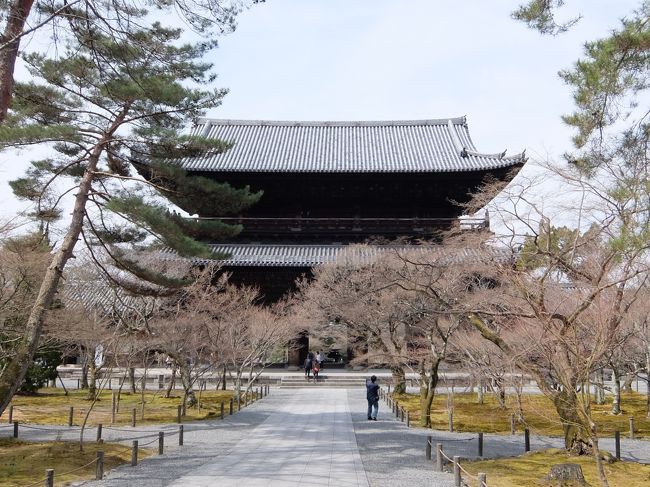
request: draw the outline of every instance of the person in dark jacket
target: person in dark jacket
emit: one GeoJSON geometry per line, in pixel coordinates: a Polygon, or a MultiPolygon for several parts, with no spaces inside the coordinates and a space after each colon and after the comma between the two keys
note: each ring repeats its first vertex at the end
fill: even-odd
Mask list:
{"type": "Polygon", "coordinates": [[[377,420],[378,409],[379,399],[379,386],[380,385],[376,384],[377,377],[373,375],[368,379],[366,379],[367,396],[368,406],[368,411],[367,420],[377,420]]]}
{"type": "Polygon", "coordinates": [[[309,382],[310,378],[310,374],[312,369],[313,362],[312,364],[312,359],[313,355],[311,356],[308,355],[304,363],[305,377],[309,382]]]}

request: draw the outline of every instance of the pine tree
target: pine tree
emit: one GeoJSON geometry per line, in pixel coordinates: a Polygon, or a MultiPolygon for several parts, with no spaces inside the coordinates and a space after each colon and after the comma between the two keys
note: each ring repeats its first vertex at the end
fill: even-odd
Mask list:
{"type": "Polygon", "coordinates": [[[151,272],[132,259],[123,242],[140,242],[151,234],[155,244],[170,248],[184,256],[210,256],[209,249],[183,232],[208,233],[213,239],[236,234],[240,228],[217,223],[200,225],[180,220],[155,199],[153,188],[173,201],[196,196],[222,214],[235,214],[258,200],[261,195],[203,179],[190,177],[173,165],[176,158],[229,148],[227,143],[182,134],[183,129],[207,109],[218,105],[225,91],[200,89],[211,84],[215,78],[208,63],[201,58],[216,45],[211,40],[190,44],[181,42],[182,29],[164,27],[158,22],[147,24],[147,11],[129,10],[129,26],[120,31],[106,31],[103,20],[87,9],[70,7],[70,24],[75,33],[59,57],[51,58],[37,52],[24,57],[34,81],[16,84],[12,110],[0,130],[0,146],[38,146],[49,150],[49,157],[34,162],[28,175],[11,183],[16,194],[35,203],[35,217],[40,219],[46,233],[50,221],[58,216],[58,204],[65,193],[74,192],[74,208],[63,239],[53,256],[14,354],[0,377],[0,411],[4,410],[23,378],[37,348],[46,311],[52,302],[64,268],[80,238],[105,249],[119,268],[166,286],[183,284],[151,272]],[[135,158],[147,161],[160,177],[147,184],[133,172],[131,161],[135,158]],[[69,190],[59,190],[63,179],[74,181],[69,190]]]}
{"type": "MultiPolygon", "coordinates": [[[[132,21],[138,21],[143,11],[143,3],[136,0],[126,0],[119,2],[105,2],[101,0],[43,0],[36,2],[32,0],[5,0],[0,3],[0,124],[4,122],[11,104],[14,93],[14,72],[21,42],[24,37],[30,35],[48,35],[52,44],[56,46],[61,38],[67,35],[76,36],[80,33],[77,29],[78,12],[92,12],[95,20],[100,22],[104,35],[118,37],[131,31],[132,21]]],[[[176,18],[207,38],[214,37],[215,33],[222,33],[234,30],[236,16],[246,5],[264,2],[266,0],[152,0],[144,3],[160,12],[161,17],[169,17],[176,18]]],[[[130,41],[135,43],[139,41],[136,35],[130,41]]],[[[87,48],[94,50],[93,44],[88,44],[87,48]]]]}

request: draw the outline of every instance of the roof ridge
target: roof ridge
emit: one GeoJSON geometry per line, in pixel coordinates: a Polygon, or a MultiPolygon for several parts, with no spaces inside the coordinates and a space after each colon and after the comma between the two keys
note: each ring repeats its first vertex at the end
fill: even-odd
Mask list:
{"type": "Polygon", "coordinates": [[[225,125],[262,126],[315,126],[319,127],[336,126],[410,126],[433,125],[446,125],[450,123],[454,125],[467,125],[466,116],[457,117],[433,119],[407,120],[386,120],[342,121],[299,121],[257,120],[227,119],[223,119],[202,117],[197,119],[197,125],[225,125]]]}

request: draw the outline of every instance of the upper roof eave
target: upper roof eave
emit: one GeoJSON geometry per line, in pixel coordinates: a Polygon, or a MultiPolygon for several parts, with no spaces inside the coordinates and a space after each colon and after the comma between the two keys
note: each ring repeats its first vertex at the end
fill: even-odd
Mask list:
{"type": "Polygon", "coordinates": [[[375,126],[412,126],[445,125],[450,122],[454,125],[466,126],[467,122],[466,116],[435,119],[407,120],[388,120],[366,121],[297,121],[257,120],[223,119],[203,117],[197,119],[197,125],[215,125],[258,126],[282,126],[287,127],[298,126],[321,127],[361,127],[366,126],[370,127],[375,126]]]}

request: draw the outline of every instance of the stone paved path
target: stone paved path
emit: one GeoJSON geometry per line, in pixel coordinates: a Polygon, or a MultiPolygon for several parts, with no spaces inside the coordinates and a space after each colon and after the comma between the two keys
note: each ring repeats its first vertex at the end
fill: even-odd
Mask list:
{"type": "Polygon", "coordinates": [[[279,392],[274,394],[267,404],[273,403],[274,410],[268,418],[246,436],[227,454],[218,456],[190,474],[180,477],[170,483],[170,487],[204,487],[216,485],[227,487],[300,486],[354,486],[367,487],[368,483],[358,450],[345,390],[315,390],[299,389],[290,394],[279,392]]]}

